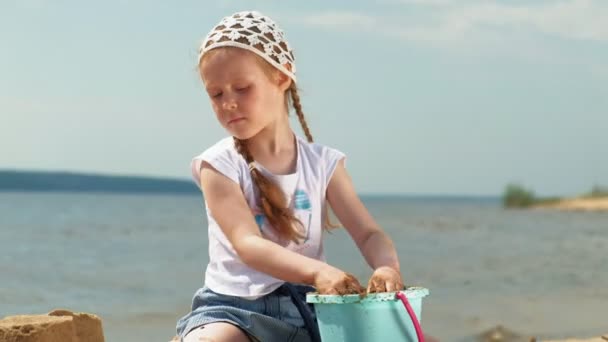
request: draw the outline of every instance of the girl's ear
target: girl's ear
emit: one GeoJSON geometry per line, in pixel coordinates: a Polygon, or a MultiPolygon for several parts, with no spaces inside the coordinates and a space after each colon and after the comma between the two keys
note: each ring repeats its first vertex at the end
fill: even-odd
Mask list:
{"type": "MultiPolygon", "coordinates": [[[[292,81],[291,77],[280,71],[278,71],[277,74],[277,79],[278,85],[281,91],[285,91],[290,88],[292,81]]],[[[291,71],[291,65],[287,64],[283,65],[287,70],[291,71]]]]}

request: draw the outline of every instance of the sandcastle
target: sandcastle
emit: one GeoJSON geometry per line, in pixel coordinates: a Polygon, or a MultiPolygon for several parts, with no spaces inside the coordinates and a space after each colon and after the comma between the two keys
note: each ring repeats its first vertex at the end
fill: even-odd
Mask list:
{"type": "Polygon", "coordinates": [[[19,315],[6,317],[0,320],[0,342],[104,342],[104,338],[101,319],[95,315],[83,313],[76,313],[66,310],[55,310],[45,315],[19,315]]]}

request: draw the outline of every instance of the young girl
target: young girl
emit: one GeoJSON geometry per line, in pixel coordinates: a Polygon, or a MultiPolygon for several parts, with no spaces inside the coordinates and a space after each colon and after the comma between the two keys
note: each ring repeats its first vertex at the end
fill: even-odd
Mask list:
{"type": "Polygon", "coordinates": [[[319,341],[314,313],[305,302],[305,292],[317,291],[322,294],[346,294],[403,290],[399,261],[393,243],[372,218],[357,195],[344,165],[345,155],[338,150],[315,143],[305,119],[296,85],[296,69],[293,53],[282,32],[271,19],[257,12],[239,12],[225,18],[211,30],[200,48],[198,67],[217,119],[231,136],[220,141],[192,160],[192,173],[204,196],[208,221],[209,249],[210,260],[205,273],[205,285],[194,294],[191,312],[177,322],[177,333],[185,341],[319,341]],[[346,229],[374,271],[366,289],[353,276],[325,262],[322,241],[323,230],[330,227],[327,212],[327,203],[346,229]],[[305,140],[294,134],[288,119],[289,106],[293,107],[306,136],[305,140]]]}

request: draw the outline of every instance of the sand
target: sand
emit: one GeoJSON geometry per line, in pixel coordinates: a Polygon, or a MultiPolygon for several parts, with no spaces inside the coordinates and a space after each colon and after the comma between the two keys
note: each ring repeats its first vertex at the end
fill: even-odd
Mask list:
{"type": "Polygon", "coordinates": [[[481,342],[608,342],[608,334],[602,336],[589,338],[572,338],[556,340],[550,340],[526,336],[523,334],[512,331],[500,325],[499,325],[481,333],[476,336],[475,340],[481,342]]]}
{"type": "MultiPolygon", "coordinates": [[[[81,313],[76,313],[66,310],[55,310],[45,315],[27,315],[9,316],[0,320],[0,342],[104,342],[104,335],[102,329],[102,323],[99,317],[91,314],[81,313]]],[[[530,341],[557,342],[608,342],[608,334],[591,338],[577,338],[554,340],[535,339],[509,330],[500,325],[478,334],[474,340],[482,342],[526,342],[530,341]]],[[[169,342],[176,342],[180,339],[176,336],[169,342]]]]}
{"type": "Polygon", "coordinates": [[[590,198],[584,198],[580,198],[564,199],[554,203],[534,205],[533,208],[548,209],[552,209],[568,211],[608,211],[608,197],[590,198]]]}
{"type": "Polygon", "coordinates": [[[548,340],[542,342],[604,342],[608,341],[608,334],[603,336],[586,339],[576,339],[556,340],[548,340]]]}
{"type": "Polygon", "coordinates": [[[27,315],[9,316],[0,320],[0,342],[104,342],[104,338],[101,319],[94,315],[83,313],[76,313],[66,310],[55,310],[45,315],[27,315]]]}

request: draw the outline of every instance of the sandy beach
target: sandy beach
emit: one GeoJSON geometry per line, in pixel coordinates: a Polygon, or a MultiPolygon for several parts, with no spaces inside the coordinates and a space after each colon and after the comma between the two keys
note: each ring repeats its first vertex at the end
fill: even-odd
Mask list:
{"type": "MultiPolygon", "coordinates": [[[[0,319],[0,342],[105,342],[101,319],[96,315],[84,313],[76,313],[66,310],[56,310],[44,315],[22,315],[10,316],[0,319]]],[[[474,340],[482,342],[520,342],[535,341],[558,342],[608,342],[608,334],[600,336],[587,338],[572,338],[557,340],[542,340],[523,336],[500,325],[478,334],[474,340]]],[[[167,338],[171,342],[179,341],[179,337],[167,338]]]]}
{"type": "Polygon", "coordinates": [[[545,342],[603,342],[608,341],[608,334],[598,337],[597,337],[586,339],[576,339],[556,340],[549,340],[545,342]]]}
{"type": "Polygon", "coordinates": [[[534,205],[533,208],[538,209],[551,209],[567,211],[608,211],[608,197],[590,198],[581,197],[577,198],[565,199],[552,203],[534,205]]]}
{"type": "Polygon", "coordinates": [[[608,334],[602,335],[603,336],[579,338],[575,337],[563,339],[540,339],[535,337],[525,336],[525,334],[521,334],[499,325],[493,328],[483,332],[476,336],[476,341],[483,342],[549,342],[604,342],[608,341],[608,334]]]}

